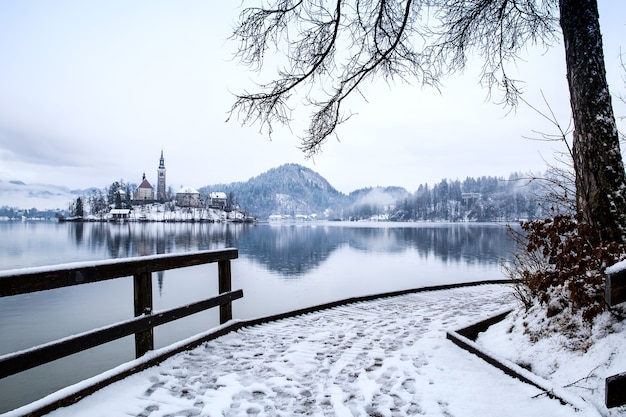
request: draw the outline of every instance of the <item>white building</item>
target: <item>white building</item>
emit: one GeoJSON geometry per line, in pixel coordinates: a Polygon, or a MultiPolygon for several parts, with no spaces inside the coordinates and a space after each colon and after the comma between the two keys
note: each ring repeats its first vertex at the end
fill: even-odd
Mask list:
{"type": "Polygon", "coordinates": [[[209,205],[211,208],[215,208],[223,210],[226,208],[227,202],[227,197],[226,193],[222,192],[211,192],[209,195],[209,205]]]}
{"type": "Polygon", "coordinates": [[[198,207],[200,204],[200,193],[195,189],[191,187],[182,187],[176,194],[176,205],[182,207],[198,207]]]}

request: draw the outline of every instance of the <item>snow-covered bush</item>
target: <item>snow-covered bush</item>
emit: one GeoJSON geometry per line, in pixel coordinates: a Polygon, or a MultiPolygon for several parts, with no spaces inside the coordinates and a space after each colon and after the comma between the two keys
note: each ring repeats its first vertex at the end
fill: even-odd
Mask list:
{"type": "Polygon", "coordinates": [[[587,237],[592,236],[593,229],[578,216],[566,214],[557,214],[551,218],[521,223],[522,232],[511,231],[519,245],[518,251],[514,254],[512,262],[505,267],[505,271],[516,283],[516,294],[527,310],[538,304],[544,307],[547,319],[553,317],[560,323],[561,333],[570,334],[579,330],[579,318],[589,325],[598,314],[606,310],[604,295],[605,269],[626,257],[624,245],[613,242],[605,242],[598,245],[593,245],[587,237]]]}

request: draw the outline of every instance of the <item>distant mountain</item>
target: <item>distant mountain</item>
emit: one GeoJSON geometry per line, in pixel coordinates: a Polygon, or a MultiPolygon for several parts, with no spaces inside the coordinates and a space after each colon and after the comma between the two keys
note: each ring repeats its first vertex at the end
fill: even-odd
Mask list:
{"type": "Polygon", "coordinates": [[[25,209],[36,208],[41,210],[48,209],[65,209],[70,201],[81,195],[87,194],[89,190],[71,190],[66,187],[47,184],[28,184],[18,180],[4,181],[0,179],[0,206],[16,207],[25,209]]]}
{"type": "Polygon", "coordinates": [[[245,182],[209,185],[199,189],[201,195],[207,195],[213,191],[222,191],[228,194],[232,193],[240,207],[252,215],[265,220],[272,214],[278,214],[295,216],[317,214],[325,217],[332,217],[335,210],[339,209],[348,202],[346,195],[338,191],[322,176],[310,169],[297,164],[286,164],[279,167],[271,169],[245,182]]]}
{"type": "Polygon", "coordinates": [[[365,205],[378,208],[393,205],[396,201],[406,198],[410,195],[403,187],[377,187],[358,190],[346,195],[336,190],[328,181],[315,171],[297,164],[287,164],[271,169],[245,182],[209,185],[199,189],[201,195],[207,195],[213,191],[221,191],[233,194],[238,205],[252,215],[262,219],[267,219],[270,215],[307,216],[313,216],[320,219],[328,219],[345,218],[353,211],[365,205]]]}
{"type": "Polygon", "coordinates": [[[238,205],[249,214],[263,220],[272,215],[313,216],[319,219],[411,221],[515,221],[519,219],[541,218],[548,208],[541,196],[545,191],[545,184],[530,181],[520,174],[514,173],[507,179],[496,177],[467,178],[463,181],[445,179],[431,187],[421,184],[413,194],[401,187],[373,187],[356,190],[347,195],[336,190],[318,173],[297,164],[288,164],[270,170],[245,182],[212,185],[201,188],[200,193],[205,196],[214,191],[230,192],[238,205]]]}
{"type": "MultiPolygon", "coordinates": [[[[299,215],[312,216],[322,219],[344,218],[354,212],[362,212],[364,207],[371,207],[371,211],[377,211],[411,195],[402,187],[385,187],[365,188],[346,195],[338,191],[323,177],[315,171],[297,164],[284,164],[243,182],[209,185],[198,189],[205,198],[211,191],[221,191],[233,195],[236,203],[249,214],[265,221],[272,214],[295,216],[299,215]]],[[[18,180],[4,181],[0,179],[0,205],[24,209],[36,208],[40,210],[49,209],[67,209],[68,205],[79,196],[88,196],[94,188],[79,190],[71,190],[66,187],[47,184],[28,184],[18,180]]]]}
{"type": "MultiPolygon", "coordinates": [[[[206,202],[210,192],[225,192],[231,204],[239,207],[249,215],[265,221],[270,215],[305,216],[316,219],[415,221],[515,221],[519,219],[543,218],[554,202],[541,197],[550,189],[545,183],[530,181],[518,173],[511,174],[508,179],[493,177],[467,178],[463,181],[444,179],[433,186],[421,185],[413,194],[401,187],[370,187],[354,191],[347,195],[338,191],[321,175],[310,169],[297,164],[284,164],[243,182],[209,185],[199,189],[202,201],[206,202]]],[[[79,196],[88,196],[93,189],[71,190],[65,187],[43,184],[26,184],[19,180],[9,181],[0,181],[0,207],[7,206],[11,208],[47,210],[64,209],[79,196]]]]}

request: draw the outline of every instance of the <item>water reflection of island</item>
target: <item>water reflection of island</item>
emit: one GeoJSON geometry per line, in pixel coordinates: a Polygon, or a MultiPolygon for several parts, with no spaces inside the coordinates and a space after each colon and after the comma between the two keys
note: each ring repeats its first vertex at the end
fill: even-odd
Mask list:
{"type": "Polygon", "coordinates": [[[469,224],[445,224],[395,225],[388,227],[343,224],[296,225],[197,224],[189,223],[134,223],[115,225],[101,223],[69,224],[76,246],[87,246],[94,251],[105,250],[110,258],[116,258],[156,254],[237,247],[241,257],[245,257],[282,276],[297,278],[320,266],[338,249],[346,246],[355,250],[375,253],[402,253],[413,249],[419,257],[433,256],[444,262],[479,264],[495,264],[508,257],[513,245],[505,226],[469,224]]]}

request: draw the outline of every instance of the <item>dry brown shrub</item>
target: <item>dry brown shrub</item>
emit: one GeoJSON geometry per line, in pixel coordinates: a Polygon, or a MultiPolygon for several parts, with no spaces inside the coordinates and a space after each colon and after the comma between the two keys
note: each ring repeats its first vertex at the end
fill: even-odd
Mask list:
{"type": "Polygon", "coordinates": [[[521,223],[522,232],[511,230],[519,248],[510,264],[505,265],[505,271],[516,283],[516,296],[527,309],[538,302],[545,306],[547,318],[565,313],[574,314],[580,313],[585,321],[589,323],[607,307],[604,300],[605,269],[626,257],[624,245],[612,242],[595,245],[588,238],[594,232],[580,217],[566,214],[557,214],[552,218],[530,221],[521,223]]]}

